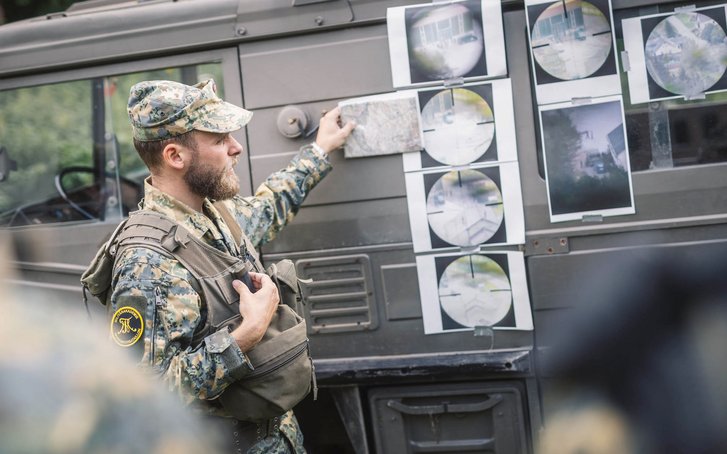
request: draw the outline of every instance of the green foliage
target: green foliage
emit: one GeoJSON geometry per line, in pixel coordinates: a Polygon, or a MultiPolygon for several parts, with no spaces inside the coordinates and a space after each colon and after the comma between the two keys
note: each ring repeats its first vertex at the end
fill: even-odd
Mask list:
{"type": "MultiPolygon", "coordinates": [[[[93,105],[94,80],[83,80],[10,90],[0,92],[0,145],[5,147],[10,158],[17,162],[17,170],[10,172],[7,179],[0,183],[0,215],[29,204],[43,204],[59,196],[55,186],[55,177],[65,169],[74,166],[93,168],[96,162],[104,162],[98,158],[94,160],[95,151],[106,149],[107,159],[115,149],[118,153],[118,167],[121,175],[140,184],[149,173],[133,146],[132,132],[127,113],[127,103],[131,85],[144,80],[167,79],[193,84],[203,79],[212,78],[217,82],[218,94],[224,98],[221,64],[211,63],[187,68],[170,68],[108,77],[103,80],[103,105],[93,105]],[[101,143],[95,144],[92,132],[95,114],[104,113],[105,138],[97,138],[101,143]]],[[[63,179],[63,186],[67,191],[91,187],[94,182],[94,174],[90,172],[69,172],[63,179]]],[[[133,208],[137,201],[125,200],[126,208],[133,208]]],[[[95,192],[89,191],[88,196],[99,197],[95,192]]]]}
{"type": "Polygon", "coordinates": [[[87,81],[79,81],[0,92],[0,144],[5,146],[11,159],[17,161],[17,170],[10,173],[7,180],[0,184],[0,212],[34,200],[46,198],[55,193],[53,177],[61,168],[73,165],[91,166],[92,147],[91,130],[91,84],[87,81]]]}

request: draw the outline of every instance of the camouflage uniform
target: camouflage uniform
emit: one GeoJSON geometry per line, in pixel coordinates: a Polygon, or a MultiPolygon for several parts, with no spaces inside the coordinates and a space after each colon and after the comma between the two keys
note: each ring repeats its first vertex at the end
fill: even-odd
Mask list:
{"type": "Polygon", "coordinates": [[[0,310],[3,314],[0,318],[0,453],[44,453],[53,454],[82,453],[127,453],[190,454],[223,452],[208,424],[197,416],[184,411],[178,399],[166,392],[159,382],[137,368],[127,353],[108,342],[108,325],[90,325],[84,312],[75,307],[60,305],[46,293],[19,286],[15,288],[5,281],[16,278],[8,267],[9,259],[3,252],[3,238],[0,232],[0,310]]]}
{"type": "MultiPolygon", "coordinates": [[[[111,314],[132,299],[145,298],[146,304],[155,306],[153,317],[145,317],[144,339],[136,347],[142,347],[141,363],[153,367],[170,389],[196,410],[213,416],[228,416],[214,401],[235,378],[249,372],[248,361],[228,331],[214,333],[216,345],[228,345],[223,351],[209,348],[207,342],[195,347],[191,343],[194,332],[204,321],[206,308],[191,274],[176,260],[149,249],[137,247],[128,249],[115,260],[110,307],[111,314]]],[[[281,228],[292,219],[308,193],[331,169],[327,157],[311,145],[303,147],[286,168],[273,174],[260,186],[253,197],[235,197],[224,202],[253,244],[258,246],[273,239],[281,228]]],[[[173,137],[192,128],[220,133],[219,124],[233,131],[248,122],[252,114],[217,98],[210,83],[201,83],[201,90],[180,90],[179,83],[171,86],[168,97],[180,99],[188,106],[181,115],[144,99],[151,90],[159,90],[159,82],[145,82],[132,88],[129,104],[135,138],[148,140],[173,137]],[[218,106],[217,113],[209,113],[209,105],[218,106]],[[139,123],[152,126],[139,129],[139,123]],[[232,114],[224,113],[227,108],[232,114]]],[[[235,243],[228,227],[210,201],[205,199],[202,214],[152,186],[151,180],[147,178],[142,209],[156,211],[174,219],[191,233],[219,250],[238,256],[245,253],[235,243]]],[[[258,442],[248,453],[305,453],[299,426],[290,410],[276,428],[277,432],[258,442]]],[[[162,83],[162,92],[169,87],[162,83]]]]}

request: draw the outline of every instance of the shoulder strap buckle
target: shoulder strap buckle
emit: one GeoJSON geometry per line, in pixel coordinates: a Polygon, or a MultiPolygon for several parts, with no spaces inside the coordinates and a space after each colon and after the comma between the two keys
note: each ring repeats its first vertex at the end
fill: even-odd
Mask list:
{"type": "Polygon", "coordinates": [[[165,236],[161,240],[161,244],[164,248],[170,252],[176,251],[180,246],[186,248],[187,244],[190,240],[189,233],[187,229],[182,228],[178,228],[179,226],[175,224],[165,236]]]}

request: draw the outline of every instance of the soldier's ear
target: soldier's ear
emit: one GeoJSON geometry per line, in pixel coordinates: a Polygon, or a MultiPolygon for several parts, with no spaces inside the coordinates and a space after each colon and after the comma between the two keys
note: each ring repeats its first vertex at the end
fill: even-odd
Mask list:
{"type": "Polygon", "coordinates": [[[183,170],[191,158],[191,150],[188,149],[176,143],[168,143],[162,151],[162,160],[165,167],[169,167],[178,170],[183,170]]]}

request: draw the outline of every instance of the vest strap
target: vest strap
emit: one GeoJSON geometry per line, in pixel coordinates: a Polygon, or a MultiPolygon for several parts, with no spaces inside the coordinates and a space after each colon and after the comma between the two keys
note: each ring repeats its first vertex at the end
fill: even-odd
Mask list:
{"type": "Polygon", "coordinates": [[[238,247],[244,245],[245,252],[251,255],[254,260],[253,261],[254,268],[256,272],[264,273],[265,271],[260,260],[260,258],[255,247],[246,235],[245,235],[237,221],[222,201],[213,202],[213,205],[217,210],[229,228],[238,247]]]}

